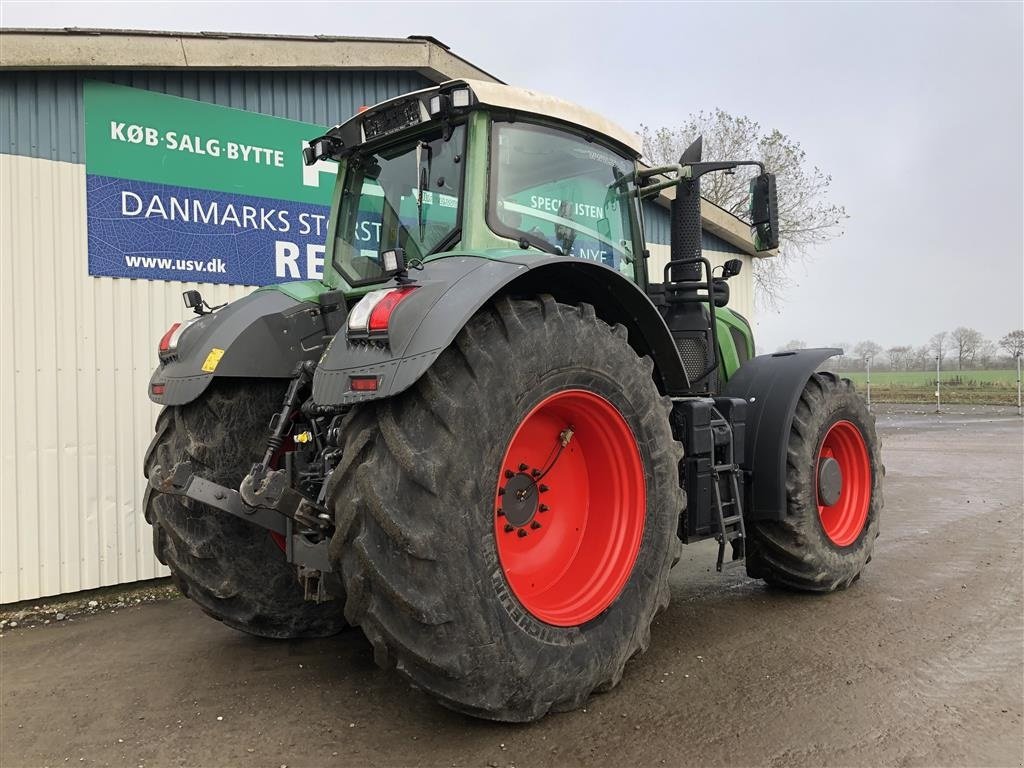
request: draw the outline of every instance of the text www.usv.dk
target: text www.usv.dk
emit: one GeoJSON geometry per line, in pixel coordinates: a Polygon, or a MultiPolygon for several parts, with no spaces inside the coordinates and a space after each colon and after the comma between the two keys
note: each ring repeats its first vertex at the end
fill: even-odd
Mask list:
{"type": "Polygon", "coordinates": [[[219,257],[205,261],[162,257],[135,256],[125,255],[126,266],[130,268],[140,268],[160,269],[199,273],[214,273],[221,274],[227,272],[227,263],[219,257]]]}

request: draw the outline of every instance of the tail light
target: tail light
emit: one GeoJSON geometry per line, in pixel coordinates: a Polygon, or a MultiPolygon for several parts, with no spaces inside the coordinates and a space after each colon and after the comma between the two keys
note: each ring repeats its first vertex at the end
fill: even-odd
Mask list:
{"type": "Polygon", "coordinates": [[[164,353],[170,352],[176,348],[178,339],[182,328],[182,323],[177,322],[172,324],[159,341],[159,352],[164,353]]]}
{"type": "Polygon", "coordinates": [[[366,294],[356,305],[349,315],[348,322],[349,333],[359,335],[363,334],[384,335],[388,332],[390,320],[396,308],[403,301],[415,290],[418,286],[404,286],[394,288],[372,291],[366,294]]]}
{"type": "Polygon", "coordinates": [[[163,356],[169,355],[175,352],[178,346],[179,341],[183,333],[191,324],[200,318],[196,317],[182,322],[176,322],[172,324],[161,338],[158,346],[159,354],[163,356]]]}
{"type": "Polygon", "coordinates": [[[356,392],[374,392],[378,390],[379,382],[379,377],[375,376],[351,376],[349,382],[351,391],[356,392]]]}

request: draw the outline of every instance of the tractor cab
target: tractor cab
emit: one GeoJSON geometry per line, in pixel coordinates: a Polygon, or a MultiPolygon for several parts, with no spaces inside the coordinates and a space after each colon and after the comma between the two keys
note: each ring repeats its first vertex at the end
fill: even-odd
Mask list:
{"type": "MultiPolygon", "coordinates": [[[[462,255],[513,263],[540,258],[577,260],[606,268],[639,288],[657,308],[672,335],[675,352],[685,370],[685,381],[670,390],[679,393],[716,393],[753,347],[749,324],[728,312],[722,323],[717,316],[729,300],[728,279],[740,271],[737,259],[715,276],[702,254],[699,184],[703,173],[730,170],[753,161],[702,162],[699,139],[676,164],[652,168],[642,165],[640,138],[594,113],[565,101],[523,89],[464,79],[403,96],[366,109],[311,143],[304,155],[308,165],[337,160],[339,169],[327,245],[325,281],[354,298],[371,291],[371,301],[384,300],[379,284],[412,282],[408,269],[421,271],[415,280],[430,280],[432,261],[462,255]],[[672,258],[664,274],[648,274],[642,202],[669,189],[674,193],[672,258]],[[722,369],[721,347],[736,351],[722,369]]],[[[755,241],[762,250],[778,245],[773,176],[762,171],[751,187],[755,241]]],[[[372,311],[366,302],[360,315],[372,311]]],[[[390,299],[398,302],[409,290],[390,299]]]]}
{"type": "Polygon", "coordinates": [[[639,198],[635,192],[640,146],[638,138],[597,115],[569,103],[522,89],[480,82],[458,81],[385,102],[362,112],[311,143],[306,153],[307,164],[333,159],[341,162],[327,257],[334,280],[353,288],[392,279],[382,254],[400,249],[406,263],[417,266],[451,252],[472,251],[493,258],[511,258],[521,249],[590,261],[611,268],[636,283],[642,280],[643,237],[639,198]]]}

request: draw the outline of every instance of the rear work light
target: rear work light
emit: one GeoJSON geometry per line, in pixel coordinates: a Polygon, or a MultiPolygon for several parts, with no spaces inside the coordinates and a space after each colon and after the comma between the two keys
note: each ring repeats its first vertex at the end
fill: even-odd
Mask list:
{"type": "Polygon", "coordinates": [[[348,329],[350,334],[363,334],[382,335],[388,332],[391,317],[397,306],[415,290],[418,286],[403,286],[392,288],[372,291],[366,294],[356,305],[349,315],[348,322],[348,329]]]}

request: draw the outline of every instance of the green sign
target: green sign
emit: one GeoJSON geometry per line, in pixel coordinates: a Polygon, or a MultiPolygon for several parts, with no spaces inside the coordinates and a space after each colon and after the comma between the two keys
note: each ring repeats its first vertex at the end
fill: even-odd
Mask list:
{"type": "MultiPolygon", "coordinates": [[[[96,81],[86,81],[84,92],[86,119],[87,173],[249,195],[330,205],[332,179],[316,180],[316,173],[303,165],[301,153],[304,143],[325,133],[325,127],[96,81]]],[[[329,163],[320,172],[331,170],[329,163]]]]}
{"type": "Polygon", "coordinates": [[[96,81],[86,81],[84,90],[90,274],[262,285],[288,279],[307,279],[321,276],[327,218],[337,165],[326,161],[307,168],[301,158],[306,141],[324,134],[324,127],[96,81]]]}

